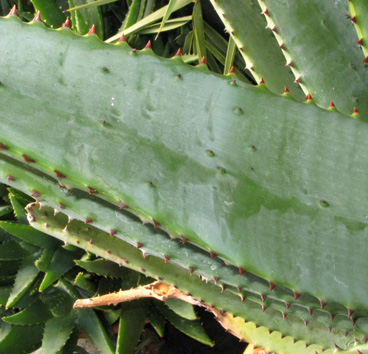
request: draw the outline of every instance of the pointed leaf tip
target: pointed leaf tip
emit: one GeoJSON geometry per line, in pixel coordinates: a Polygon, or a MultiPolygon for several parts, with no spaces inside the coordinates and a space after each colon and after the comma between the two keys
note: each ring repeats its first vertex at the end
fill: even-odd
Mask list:
{"type": "Polygon", "coordinates": [[[118,41],[118,43],[125,42],[126,44],[127,41],[124,33],[123,33],[118,41]]]}
{"type": "Polygon", "coordinates": [[[15,4],[10,11],[8,15],[9,16],[15,16],[19,17],[17,10],[17,8],[15,4]]]}
{"type": "Polygon", "coordinates": [[[96,29],[94,23],[88,32],[87,35],[92,35],[92,34],[96,35],[96,29]]]}
{"type": "Polygon", "coordinates": [[[150,40],[149,40],[144,48],[145,49],[152,49],[151,42],[150,40]]]}

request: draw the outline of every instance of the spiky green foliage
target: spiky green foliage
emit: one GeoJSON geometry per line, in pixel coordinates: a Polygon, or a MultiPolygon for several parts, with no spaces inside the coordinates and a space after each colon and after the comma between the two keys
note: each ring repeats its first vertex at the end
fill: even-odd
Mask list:
{"type": "MultiPolygon", "coordinates": [[[[149,48],[140,52],[123,43],[111,45],[102,42],[92,33],[83,38],[65,28],[57,31],[46,29],[42,23],[23,24],[14,15],[0,21],[1,44],[0,73],[1,130],[0,135],[2,180],[22,190],[39,201],[98,228],[94,231],[78,227],[71,242],[122,263],[126,241],[137,248],[129,265],[190,292],[212,305],[257,324],[312,346],[298,352],[320,352],[324,348],[340,348],[348,352],[365,352],[368,304],[363,280],[367,269],[366,248],[366,138],[367,67],[364,35],[366,31],[366,8],[358,1],[352,1],[349,7],[353,21],[346,17],[348,2],[293,2],[289,9],[284,2],[258,0],[258,5],[249,0],[219,1],[212,2],[232,37],[224,60],[215,44],[213,31],[202,21],[203,8],[197,0],[193,8],[193,34],[188,34],[185,47],[192,51],[198,62],[205,55],[210,68],[220,73],[223,64],[226,73],[236,59],[234,42],[240,48],[249,70],[242,78],[252,75],[259,84],[256,88],[242,83],[234,75],[214,76],[203,63],[195,68],[185,65],[179,57],[167,61],[156,57],[149,48]],[[281,97],[280,87],[286,85],[300,101],[300,89],[290,87],[292,75],[308,98],[304,104],[293,99],[287,89],[281,97]],[[193,272],[209,279],[211,283],[194,282],[189,275],[193,272]],[[266,50],[256,45],[262,35],[267,37],[266,50]],[[269,30],[268,36],[261,28],[266,20],[269,30]],[[270,71],[268,65],[272,58],[275,64],[270,71]],[[134,216],[151,225],[143,226],[134,216]],[[220,286],[224,294],[214,295],[220,286]]],[[[248,329],[244,338],[273,350],[291,353],[297,349],[286,340],[267,336],[265,341],[248,329]]],[[[66,263],[61,266],[56,254],[42,254],[41,267],[53,266],[53,270],[41,286],[46,288],[68,268],[66,263]]],[[[32,251],[27,249],[22,264],[26,276],[32,278],[32,251]]],[[[55,228],[45,232],[65,239],[65,223],[56,218],[55,228]]],[[[164,20],[171,7],[185,2],[179,0],[160,12],[164,20]]],[[[41,215],[37,215],[33,224],[42,229],[41,215]]],[[[132,27],[123,27],[124,32],[136,33],[132,27]]],[[[27,290],[19,281],[18,294],[27,290]]],[[[16,253],[17,244],[6,245],[16,253]]],[[[74,24],[79,21],[74,13],[74,24]]]]}

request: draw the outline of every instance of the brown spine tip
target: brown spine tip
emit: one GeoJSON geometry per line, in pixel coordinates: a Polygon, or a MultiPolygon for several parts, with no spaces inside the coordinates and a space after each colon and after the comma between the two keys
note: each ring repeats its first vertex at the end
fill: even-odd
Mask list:
{"type": "Polygon", "coordinates": [[[120,210],[128,208],[128,206],[120,201],[119,202],[119,208],[120,210]]]}
{"type": "Polygon", "coordinates": [[[118,43],[124,42],[125,44],[127,42],[126,38],[124,33],[123,33],[118,41],[118,43]]]}
{"type": "Polygon", "coordinates": [[[33,162],[31,163],[37,162],[35,160],[24,154],[23,153],[23,157],[26,162],[33,162]]]}
{"type": "Polygon", "coordinates": [[[285,303],[286,309],[286,310],[290,310],[289,309],[291,305],[290,303],[285,303]]]}
{"type": "Polygon", "coordinates": [[[281,49],[284,51],[285,51],[285,48],[283,43],[278,47],[281,49]]]}
{"type": "Polygon", "coordinates": [[[364,60],[363,58],[363,62],[368,63],[368,55],[364,60]]]}
{"type": "Polygon", "coordinates": [[[87,35],[92,35],[92,34],[96,35],[96,29],[94,23],[88,32],[87,35]]]}
{"type": "Polygon", "coordinates": [[[265,312],[266,308],[263,304],[262,307],[262,312],[265,312]]]}
{"type": "Polygon", "coordinates": [[[180,47],[174,56],[175,57],[181,57],[182,53],[181,55],[181,50],[180,47]]]}
{"type": "Polygon", "coordinates": [[[35,190],[33,190],[31,196],[32,197],[36,198],[40,196],[41,194],[35,190]]]}
{"type": "Polygon", "coordinates": [[[309,92],[308,95],[304,98],[306,98],[307,102],[309,102],[313,100],[311,95],[309,92]]]}
{"type": "Polygon", "coordinates": [[[152,49],[151,41],[149,40],[145,46],[144,49],[152,49]]]}
{"type": "Polygon", "coordinates": [[[188,241],[187,240],[181,233],[180,237],[183,244],[184,244],[188,241]]]}
{"type": "Polygon", "coordinates": [[[331,322],[333,322],[335,317],[335,314],[330,314],[330,318],[331,322]]]}
{"type": "Polygon", "coordinates": [[[269,281],[270,291],[272,291],[275,287],[276,285],[271,281],[269,281]]]}
{"type": "Polygon", "coordinates": [[[110,236],[114,236],[117,232],[113,229],[111,229],[110,232],[110,236]]]}
{"type": "Polygon", "coordinates": [[[10,11],[8,15],[9,16],[15,16],[19,17],[16,6],[15,4],[10,11]]]}
{"type": "Polygon", "coordinates": [[[152,219],[154,225],[154,229],[157,229],[159,225],[159,223],[154,219],[152,219]]]}
{"type": "Polygon", "coordinates": [[[169,263],[167,262],[171,259],[167,256],[164,256],[164,259],[165,263],[169,263]]]}
{"type": "Polygon", "coordinates": [[[32,21],[33,22],[41,22],[42,24],[42,20],[40,15],[40,11],[37,11],[36,15],[35,16],[32,21]]]}
{"type": "Polygon", "coordinates": [[[58,204],[61,209],[65,209],[65,205],[63,203],[59,202],[58,204]]]}
{"type": "Polygon", "coordinates": [[[330,107],[330,109],[335,108],[335,106],[332,100],[330,103],[329,109],[330,107]]]}
{"type": "Polygon", "coordinates": [[[311,317],[313,313],[313,309],[309,308],[309,316],[311,317]]]}
{"type": "Polygon", "coordinates": [[[206,64],[206,61],[204,55],[198,65],[202,65],[206,64]]]}
{"type": "Polygon", "coordinates": [[[284,92],[282,93],[287,94],[289,93],[289,89],[285,86],[284,88],[284,92]]]}
{"type": "Polygon", "coordinates": [[[7,150],[8,150],[8,147],[5,145],[1,143],[0,144],[0,149],[7,150]]]}
{"type": "Polygon", "coordinates": [[[245,298],[242,294],[241,296],[241,302],[243,303],[245,300],[245,298]]]}
{"type": "Polygon", "coordinates": [[[55,173],[58,178],[66,178],[66,176],[59,171],[58,170],[54,170],[55,173]]]}
{"type": "Polygon", "coordinates": [[[359,112],[356,107],[354,107],[353,114],[359,114],[359,112]]]}
{"type": "Polygon", "coordinates": [[[61,27],[63,29],[70,29],[70,21],[68,17],[61,27]]]}
{"type": "Polygon", "coordinates": [[[260,13],[263,15],[269,16],[269,13],[267,8],[262,12],[260,13]]]}
{"type": "Polygon", "coordinates": [[[234,66],[232,66],[229,71],[229,74],[234,74],[235,72],[234,66]]]}
{"type": "Polygon", "coordinates": [[[262,85],[266,83],[265,82],[263,78],[264,77],[262,77],[259,83],[258,84],[258,85],[262,85]]]}
{"type": "Polygon", "coordinates": [[[348,318],[352,318],[351,317],[354,312],[354,310],[350,308],[347,308],[348,312],[348,318]]]}
{"type": "Polygon", "coordinates": [[[90,196],[92,194],[97,194],[98,192],[98,191],[89,186],[87,186],[87,187],[89,191],[90,196]]]}
{"type": "Polygon", "coordinates": [[[286,318],[287,314],[286,313],[282,313],[283,319],[284,321],[286,318]]]}
{"type": "Polygon", "coordinates": [[[216,257],[218,255],[212,251],[210,251],[210,256],[212,259],[216,257]]]}
{"type": "Polygon", "coordinates": [[[292,67],[294,67],[294,65],[292,61],[291,61],[287,63],[286,62],[285,66],[292,67]]]}
{"type": "Polygon", "coordinates": [[[239,266],[239,274],[241,275],[245,273],[246,271],[246,270],[239,266]]]}
{"type": "Polygon", "coordinates": [[[276,28],[275,25],[272,29],[272,30],[274,33],[278,33],[276,28]]]}
{"type": "Polygon", "coordinates": [[[299,83],[300,85],[301,81],[301,77],[297,77],[299,78],[296,78],[294,82],[297,83],[299,83]]]}
{"type": "Polygon", "coordinates": [[[266,299],[266,295],[261,294],[260,297],[261,295],[261,299],[263,303],[264,303],[266,299]]]}
{"type": "Polygon", "coordinates": [[[237,285],[237,289],[240,294],[242,290],[242,287],[238,286],[237,285]]]}
{"type": "Polygon", "coordinates": [[[6,177],[9,181],[13,181],[14,183],[15,179],[13,176],[9,175],[6,176],[6,177]]]}
{"type": "Polygon", "coordinates": [[[355,23],[356,23],[356,16],[353,17],[349,19],[351,20],[351,21],[355,23]]]}
{"type": "Polygon", "coordinates": [[[362,46],[363,46],[363,38],[362,38],[356,42],[358,44],[362,46]]]}
{"type": "Polygon", "coordinates": [[[216,277],[214,277],[214,282],[217,286],[218,282],[218,278],[216,277]]]}
{"type": "Polygon", "coordinates": [[[191,267],[188,268],[190,272],[191,277],[193,275],[194,269],[191,267]]]}
{"type": "Polygon", "coordinates": [[[294,294],[294,301],[295,301],[299,298],[300,294],[294,290],[293,292],[294,294]]]}
{"type": "Polygon", "coordinates": [[[327,303],[322,300],[320,300],[320,306],[322,311],[326,305],[326,304],[327,303]]]}
{"type": "Polygon", "coordinates": [[[137,242],[136,248],[139,249],[143,247],[143,245],[141,243],[137,242]]]}
{"type": "Polygon", "coordinates": [[[88,216],[85,220],[85,224],[89,224],[93,222],[92,219],[91,220],[88,216]]]}

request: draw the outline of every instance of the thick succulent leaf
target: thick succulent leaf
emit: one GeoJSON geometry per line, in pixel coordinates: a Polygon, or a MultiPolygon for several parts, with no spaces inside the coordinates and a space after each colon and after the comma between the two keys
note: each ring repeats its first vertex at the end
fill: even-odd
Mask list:
{"type": "Polygon", "coordinates": [[[6,216],[6,215],[10,214],[13,210],[11,206],[5,205],[7,206],[0,206],[0,217],[6,216]]]}
{"type": "Polygon", "coordinates": [[[65,22],[66,18],[55,0],[32,0],[32,3],[36,10],[40,12],[41,18],[46,25],[50,27],[57,28],[61,27],[64,22],[65,22]]]}
{"type": "Polygon", "coordinates": [[[365,62],[368,63],[368,6],[368,2],[364,0],[349,0],[349,8],[351,16],[351,20],[355,23],[358,36],[359,40],[356,42],[362,47],[365,58],[365,62]]]}
{"type": "Polygon", "coordinates": [[[328,108],[332,100],[338,110],[348,116],[352,115],[355,106],[363,117],[367,118],[368,112],[368,73],[363,53],[357,44],[358,37],[352,22],[347,15],[348,9],[348,1],[344,0],[334,1],[322,1],[318,0],[304,1],[291,1],[259,0],[263,10],[268,10],[267,18],[270,31],[274,28],[273,32],[280,43],[284,45],[284,52],[287,62],[295,74],[296,79],[300,79],[302,87],[306,94],[309,93],[319,106],[328,108]]]}
{"type": "Polygon", "coordinates": [[[271,91],[280,94],[284,91],[285,85],[289,89],[293,96],[300,100],[304,95],[302,91],[294,81],[295,79],[289,68],[285,66],[286,62],[277,42],[270,31],[265,28],[267,23],[262,14],[261,8],[255,0],[212,0],[211,2],[228,31],[235,41],[243,56],[246,63],[246,67],[258,83],[263,78],[271,91]]]}
{"type": "Polygon", "coordinates": [[[94,260],[86,261],[78,260],[74,261],[77,265],[91,273],[94,273],[102,276],[114,278],[125,278],[127,275],[127,270],[118,266],[116,263],[110,262],[103,259],[98,259],[94,260]]]}
{"type": "Polygon", "coordinates": [[[42,352],[49,354],[55,354],[59,352],[64,346],[68,340],[74,328],[75,314],[72,310],[70,313],[65,316],[59,317],[55,317],[50,319],[46,322],[43,336],[42,345],[42,352]]]}
{"type": "Polygon", "coordinates": [[[13,240],[3,242],[0,246],[0,261],[20,260],[30,255],[32,251],[29,251],[21,247],[19,243],[13,240]]]}
{"type": "Polygon", "coordinates": [[[170,309],[180,316],[188,320],[196,320],[197,318],[193,305],[187,303],[183,301],[175,299],[168,299],[165,303],[170,309]]]}
{"type": "MultiPolygon", "coordinates": [[[[307,319],[303,318],[302,314],[296,313],[285,316],[285,308],[279,309],[263,306],[253,301],[252,297],[241,300],[237,296],[226,290],[222,293],[214,284],[204,282],[196,277],[190,276],[187,271],[172,264],[165,264],[163,260],[153,257],[142,258],[140,251],[119,239],[110,237],[105,233],[75,220],[68,225],[68,232],[64,228],[68,218],[60,213],[55,216],[45,216],[44,212],[46,208],[39,212],[34,206],[29,206],[30,218],[33,226],[62,240],[83,248],[100,256],[144,273],[149,276],[156,277],[171,285],[179,285],[181,290],[206,303],[249,321],[255,322],[259,326],[264,326],[272,331],[280,332],[284,336],[290,336],[299,342],[310,345],[314,342],[313,350],[321,351],[323,347],[335,349],[335,343],[338,343],[339,347],[348,350],[352,349],[356,344],[363,345],[365,337],[368,333],[367,328],[368,321],[364,318],[355,318],[354,325],[347,315],[339,314],[332,317],[323,311],[319,310],[312,311],[312,317],[309,313],[307,319]]],[[[284,353],[293,353],[294,346],[290,346],[289,351],[284,353]]],[[[262,341],[257,342],[250,340],[258,345],[262,345],[262,341]]],[[[307,349],[305,353],[314,353],[307,349]]],[[[275,338],[280,339],[281,334],[275,338]]]]}

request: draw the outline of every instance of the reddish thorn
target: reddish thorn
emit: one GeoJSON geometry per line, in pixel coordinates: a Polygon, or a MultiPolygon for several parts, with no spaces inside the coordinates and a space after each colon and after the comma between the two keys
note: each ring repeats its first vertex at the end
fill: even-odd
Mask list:
{"type": "Polygon", "coordinates": [[[359,354],[363,354],[361,351],[357,350],[357,353],[359,354]]]}
{"type": "MultiPolygon", "coordinates": [[[[281,339],[285,338],[285,336],[282,332],[281,335],[281,339]]],[[[270,334],[271,334],[271,333],[270,332],[270,334]]]]}
{"type": "Polygon", "coordinates": [[[61,27],[62,29],[66,29],[66,28],[70,29],[70,21],[68,17],[61,27]]]}
{"type": "Polygon", "coordinates": [[[246,271],[246,270],[239,266],[239,271],[240,275],[244,274],[246,271]]]}
{"type": "Polygon", "coordinates": [[[15,181],[15,178],[13,176],[9,175],[5,177],[7,178],[7,179],[11,181],[15,181]]]}
{"type": "Polygon", "coordinates": [[[65,209],[65,205],[63,203],[59,202],[58,204],[61,209],[65,209]]]}
{"type": "Polygon", "coordinates": [[[335,108],[335,106],[332,100],[329,107],[330,109],[335,108]]]}
{"type": "Polygon", "coordinates": [[[128,208],[128,206],[120,201],[119,202],[119,209],[122,210],[120,209],[124,209],[128,208]]]}
{"type": "Polygon", "coordinates": [[[7,150],[8,150],[8,147],[5,145],[1,143],[0,144],[0,149],[7,150]]]}
{"type": "Polygon", "coordinates": [[[265,84],[263,77],[262,77],[259,83],[257,84],[260,85],[265,84]]]}
{"type": "Polygon", "coordinates": [[[202,280],[202,276],[200,275],[198,276],[200,280],[202,280]]]}
{"type": "Polygon", "coordinates": [[[301,77],[299,77],[293,82],[298,83],[300,84],[301,82],[301,77]]]}
{"type": "Polygon", "coordinates": [[[308,321],[304,320],[305,327],[307,327],[308,323],[308,321]]]}
{"type": "Polygon", "coordinates": [[[214,281],[217,286],[218,283],[218,278],[216,277],[214,277],[214,281]]]}
{"type": "Polygon", "coordinates": [[[363,58],[363,62],[368,63],[368,55],[364,60],[363,58]]]}
{"type": "Polygon", "coordinates": [[[346,308],[348,309],[348,318],[351,318],[351,316],[354,312],[354,310],[350,308],[346,308]]]}
{"type": "Polygon", "coordinates": [[[40,15],[40,11],[37,11],[36,15],[35,16],[32,21],[33,22],[41,22],[42,24],[42,20],[40,15]]]}
{"type": "Polygon", "coordinates": [[[238,286],[237,285],[237,289],[240,294],[242,290],[242,287],[238,286]]]}
{"type": "Polygon", "coordinates": [[[86,187],[89,189],[89,193],[90,195],[93,194],[97,194],[98,192],[98,191],[94,189],[89,186],[86,187]]]}
{"type": "Polygon", "coordinates": [[[110,250],[109,250],[107,250],[107,254],[109,254],[110,256],[111,252],[110,250]]]}
{"type": "Polygon", "coordinates": [[[335,350],[336,349],[338,349],[338,347],[336,343],[334,343],[335,350]]]}
{"type": "Polygon", "coordinates": [[[290,303],[285,303],[286,307],[286,311],[287,309],[288,311],[291,305],[290,303]]]}
{"type": "Polygon", "coordinates": [[[333,323],[334,317],[335,319],[335,314],[330,314],[331,323],[332,321],[333,323]]]}
{"type": "Polygon", "coordinates": [[[88,217],[85,219],[85,223],[88,224],[92,223],[93,221],[89,218],[88,217]]]}
{"type": "Polygon", "coordinates": [[[356,23],[356,16],[353,17],[349,19],[351,20],[351,21],[355,23],[356,23]]]}
{"type": "Polygon", "coordinates": [[[125,44],[127,42],[126,38],[124,32],[118,41],[118,43],[124,42],[125,44]]]}
{"type": "Polygon", "coordinates": [[[275,284],[270,281],[269,280],[270,291],[271,291],[275,288],[275,284]]]}
{"type": "Polygon", "coordinates": [[[276,28],[275,25],[272,29],[272,30],[274,33],[278,33],[276,28]]]}
{"type": "Polygon", "coordinates": [[[296,301],[300,295],[298,292],[294,291],[293,290],[294,296],[294,301],[296,301]]]}
{"type": "Polygon", "coordinates": [[[204,55],[198,65],[201,65],[206,64],[205,58],[204,55]]]}
{"type": "Polygon", "coordinates": [[[37,198],[35,197],[40,197],[38,196],[42,195],[35,190],[33,190],[31,196],[37,198]]]}
{"type": "Polygon", "coordinates": [[[265,312],[266,308],[263,304],[262,307],[262,312],[265,312]]]}
{"type": "MultiPolygon", "coordinates": [[[[132,53],[136,53],[136,48],[133,48],[132,51],[132,53]]],[[[152,182],[150,182],[148,183],[152,185],[152,182]]]]}
{"type": "Polygon", "coordinates": [[[322,310],[323,310],[326,305],[326,304],[327,303],[322,300],[320,300],[321,311],[322,310]]]}
{"type": "Polygon", "coordinates": [[[297,340],[294,338],[293,341],[294,345],[295,344],[297,340]]]}
{"type": "Polygon", "coordinates": [[[151,42],[150,40],[149,40],[144,48],[145,49],[152,49],[151,42]]]}
{"type": "Polygon", "coordinates": [[[305,347],[308,348],[309,344],[307,343],[306,342],[305,347]]]}
{"type": "Polygon", "coordinates": [[[231,74],[235,73],[234,67],[233,65],[229,71],[229,74],[231,74]]]}
{"type": "Polygon", "coordinates": [[[354,107],[353,114],[359,114],[359,112],[356,107],[354,107]]]}
{"type": "Polygon", "coordinates": [[[23,153],[23,157],[26,162],[33,162],[34,164],[35,160],[24,154],[23,153]]]}
{"type": "Polygon", "coordinates": [[[171,259],[169,257],[165,256],[164,255],[164,259],[165,263],[169,263],[167,262],[171,259]]]}
{"type": "Polygon", "coordinates": [[[55,173],[58,178],[66,178],[66,176],[57,170],[54,170],[55,173]]]}
{"type": "Polygon", "coordinates": [[[313,309],[310,308],[309,310],[309,314],[311,317],[313,313],[313,309]]]}
{"type": "Polygon", "coordinates": [[[285,86],[284,93],[285,94],[289,93],[289,89],[285,86]]]}
{"type": "Polygon", "coordinates": [[[139,249],[143,247],[143,245],[141,243],[137,242],[137,244],[136,248],[139,249]]]}
{"type": "Polygon", "coordinates": [[[263,303],[265,302],[266,298],[266,296],[262,294],[260,295],[263,303]]]}
{"type": "Polygon", "coordinates": [[[261,14],[269,16],[268,9],[265,9],[261,14]]]}
{"type": "Polygon", "coordinates": [[[288,62],[285,66],[294,67],[294,65],[292,61],[288,62]]]}
{"type": "Polygon", "coordinates": [[[221,285],[221,293],[223,293],[225,289],[224,285],[221,285]]]}
{"type": "Polygon", "coordinates": [[[174,56],[175,57],[181,57],[182,53],[181,55],[181,50],[180,47],[174,56]]]}
{"type": "Polygon", "coordinates": [[[152,219],[154,225],[154,229],[158,229],[156,228],[160,225],[159,224],[155,219],[152,219]]]}
{"type": "Polygon", "coordinates": [[[242,304],[245,300],[245,298],[242,294],[241,299],[242,304]]]}
{"type": "Polygon", "coordinates": [[[10,11],[8,15],[9,16],[15,16],[19,17],[19,14],[18,16],[16,5],[14,5],[10,11]]]}
{"type": "Polygon", "coordinates": [[[210,251],[210,256],[212,259],[216,257],[218,255],[212,251],[210,251]]]}
{"type": "Polygon", "coordinates": [[[188,241],[187,240],[181,233],[180,237],[183,244],[184,244],[188,241]]]}
{"type": "Polygon", "coordinates": [[[286,318],[287,313],[286,315],[286,313],[282,313],[283,317],[283,320],[287,319],[286,318]]]}
{"type": "Polygon", "coordinates": [[[87,35],[92,35],[92,34],[96,35],[96,29],[94,23],[88,32],[87,35]]]}
{"type": "Polygon", "coordinates": [[[355,326],[356,320],[357,319],[351,318],[352,324],[354,326],[355,326]]]}
{"type": "Polygon", "coordinates": [[[191,267],[189,267],[190,275],[193,275],[194,269],[191,267]]]}
{"type": "Polygon", "coordinates": [[[308,95],[304,98],[306,98],[307,102],[313,100],[311,95],[309,92],[308,95]]]}
{"type": "Polygon", "coordinates": [[[362,38],[356,42],[358,44],[362,46],[363,46],[363,38],[362,38]]]}
{"type": "Polygon", "coordinates": [[[110,236],[114,236],[117,232],[115,230],[111,229],[110,232],[110,236]]]}
{"type": "Polygon", "coordinates": [[[174,241],[175,240],[170,234],[169,236],[171,241],[174,241]]]}
{"type": "Polygon", "coordinates": [[[285,49],[284,44],[282,44],[278,47],[281,49],[285,51],[285,49]]]}

